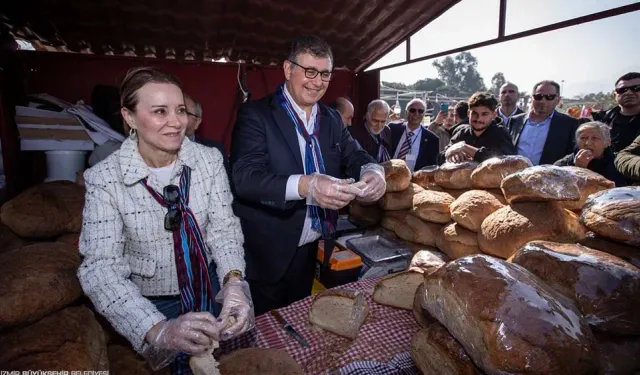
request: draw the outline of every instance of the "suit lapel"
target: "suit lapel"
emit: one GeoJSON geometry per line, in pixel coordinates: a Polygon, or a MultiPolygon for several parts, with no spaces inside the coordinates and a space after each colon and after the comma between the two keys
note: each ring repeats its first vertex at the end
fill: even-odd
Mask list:
{"type": "Polygon", "coordinates": [[[277,125],[282,133],[284,138],[300,169],[300,170],[304,171],[304,165],[302,160],[296,127],[295,125],[286,112],[279,104],[276,95],[273,95],[271,104],[272,106],[272,114],[277,125]]]}
{"type": "Polygon", "coordinates": [[[521,134],[528,119],[528,114],[521,118],[523,119],[521,121],[519,120],[514,123],[513,123],[511,119],[510,120],[510,125],[513,124],[513,128],[512,132],[514,135],[514,146],[518,147],[517,146],[519,141],[519,138],[521,134]]]}
{"type": "MultiPolygon", "coordinates": [[[[415,165],[414,170],[418,170],[422,167],[423,161],[426,155],[425,153],[428,148],[427,145],[428,141],[427,134],[428,129],[422,126],[421,133],[421,137],[419,145],[419,150],[415,165]]],[[[439,148],[439,145],[435,146],[439,148]]]]}
{"type": "Polygon", "coordinates": [[[325,162],[325,170],[327,158],[323,156],[327,155],[331,152],[334,145],[332,143],[332,126],[331,117],[323,109],[319,107],[318,110],[322,112],[320,112],[320,119],[319,138],[321,151],[325,162]]]}
{"type": "Polygon", "coordinates": [[[394,126],[391,130],[392,136],[392,149],[390,153],[392,158],[393,158],[405,128],[405,123],[403,123],[398,126],[394,126]]]}

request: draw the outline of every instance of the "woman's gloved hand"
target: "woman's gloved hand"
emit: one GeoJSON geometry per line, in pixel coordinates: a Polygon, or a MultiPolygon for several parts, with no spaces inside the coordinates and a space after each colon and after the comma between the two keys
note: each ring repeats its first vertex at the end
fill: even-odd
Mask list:
{"type": "Polygon", "coordinates": [[[223,287],[216,297],[216,301],[222,304],[222,309],[217,321],[219,331],[221,340],[228,340],[252,329],[255,325],[255,319],[253,305],[248,283],[242,279],[231,278],[223,287]]]}
{"type": "Polygon", "coordinates": [[[220,329],[214,316],[208,312],[192,312],[180,316],[177,318],[164,321],[157,324],[147,333],[146,338],[148,345],[145,349],[143,354],[147,359],[154,370],[162,368],[171,363],[178,353],[182,352],[191,355],[199,355],[204,353],[213,345],[213,341],[219,341],[220,329]]]}

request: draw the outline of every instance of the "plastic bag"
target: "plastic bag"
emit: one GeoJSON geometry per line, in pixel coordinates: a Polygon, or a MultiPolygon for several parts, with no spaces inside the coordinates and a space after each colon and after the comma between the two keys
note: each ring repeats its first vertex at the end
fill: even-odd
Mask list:
{"type": "Polygon", "coordinates": [[[595,233],[607,238],[617,241],[636,246],[640,246],[640,187],[624,187],[622,188],[616,188],[599,192],[590,196],[585,203],[580,219],[582,223],[595,233]]]}
{"type": "Polygon", "coordinates": [[[534,166],[509,175],[502,180],[501,188],[508,203],[525,202],[568,201],[579,201],[580,197],[580,191],[578,187],[580,177],[561,167],[553,166],[534,166]]]}
{"type": "Polygon", "coordinates": [[[495,157],[484,161],[472,172],[471,177],[473,188],[486,189],[500,188],[500,185],[504,177],[511,174],[533,166],[533,165],[529,159],[523,156],[515,155],[508,155],[510,156],[495,157]]]}

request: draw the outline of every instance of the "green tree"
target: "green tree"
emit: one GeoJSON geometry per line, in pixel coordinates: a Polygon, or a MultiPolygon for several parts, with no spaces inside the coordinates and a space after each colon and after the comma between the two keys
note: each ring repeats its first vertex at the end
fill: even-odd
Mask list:
{"type": "Polygon", "coordinates": [[[432,91],[441,90],[446,87],[445,83],[441,79],[425,78],[427,79],[422,79],[414,83],[411,87],[412,89],[420,91],[432,91]]]}
{"type": "Polygon", "coordinates": [[[495,95],[498,96],[500,92],[500,88],[506,83],[506,80],[503,73],[502,72],[498,72],[493,75],[493,76],[491,80],[491,88],[488,90],[495,95]]]}
{"type": "Polygon", "coordinates": [[[437,70],[439,78],[449,87],[459,90],[459,94],[471,94],[477,91],[485,91],[486,87],[482,78],[477,70],[478,60],[469,52],[463,52],[453,57],[449,56],[441,60],[434,60],[433,65],[437,70]]]}
{"type": "Polygon", "coordinates": [[[385,86],[390,88],[404,90],[409,89],[411,88],[407,85],[403,83],[397,82],[390,82],[382,81],[381,84],[385,86]]]}

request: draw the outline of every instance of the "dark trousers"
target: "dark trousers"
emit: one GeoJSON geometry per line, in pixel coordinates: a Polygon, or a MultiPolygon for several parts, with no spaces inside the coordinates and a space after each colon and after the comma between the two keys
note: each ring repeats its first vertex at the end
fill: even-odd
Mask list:
{"type": "Polygon", "coordinates": [[[282,279],[275,283],[266,283],[255,280],[248,280],[254,305],[255,315],[257,316],[275,309],[290,305],[292,303],[310,296],[313,284],[318,246],[318,241],[298,247],[295,255],[282,279]]]}

